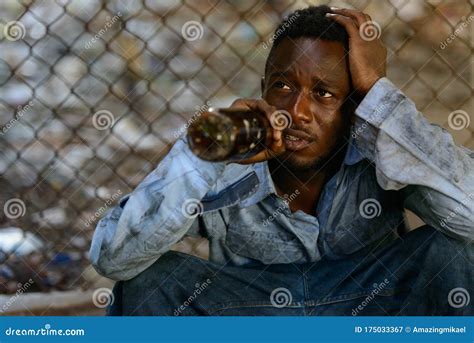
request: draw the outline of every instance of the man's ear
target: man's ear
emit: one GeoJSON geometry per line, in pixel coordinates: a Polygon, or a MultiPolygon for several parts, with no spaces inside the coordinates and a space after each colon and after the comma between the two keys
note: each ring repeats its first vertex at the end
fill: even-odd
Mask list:
{"type": "Polygon", "coordinates": [[[266,77],[262,76],[261,81],[261,94],[262,98],[264,97],[265,89],[265,78],[266,77]]]}

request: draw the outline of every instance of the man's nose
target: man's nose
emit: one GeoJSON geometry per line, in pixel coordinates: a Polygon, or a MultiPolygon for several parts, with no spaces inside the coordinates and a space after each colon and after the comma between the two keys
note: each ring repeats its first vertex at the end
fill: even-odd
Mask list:
{"type": "Polygon", "coordinates": [[[312,121],[312,108],[311,104],[312,102],[311,91],[302,91],[298,93],[298,94],[294,102],[290,112],[292,119],[293,123],[297,126],[301,125],[308,124],[312,121]]]}

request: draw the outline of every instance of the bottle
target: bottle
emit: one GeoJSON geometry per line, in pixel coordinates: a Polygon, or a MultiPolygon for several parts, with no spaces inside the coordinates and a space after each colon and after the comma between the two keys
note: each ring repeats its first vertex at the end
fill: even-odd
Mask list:
{"type": "Polygon", "coordinates": [[[231,108],[220,108],[218,109],[210,109],[202,113],[200,117],[189,126],[187,134],[187,138],[189,146],[193,153],[200,158],[207,161],[235,161],[248,158],[257,154],[266,148],[272,142],[272,126],[264,114],[258,113],[254,111],[231,108]]]}

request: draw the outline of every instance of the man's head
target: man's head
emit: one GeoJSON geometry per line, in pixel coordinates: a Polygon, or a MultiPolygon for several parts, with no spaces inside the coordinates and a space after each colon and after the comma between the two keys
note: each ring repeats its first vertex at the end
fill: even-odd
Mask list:
{"type": "Polygon", "coordinates": [[[324,16],[330,9],[326,6],[318,6],[296,11],[288,16],[275,31],[275,38],[265,66],[265,76],[262,80],[262,96],[271,105],[289,112],[292,117],[292,124],[289,130],[284,131],[284,140],[287,150],[279,159],[290,169],[300,171],[316,168],[324,163],[336,153],[350,124],[350,110],[346,109],[348,103],[347,99],[351,91],[351,85],[347,54],[348,48],[348,35],[343,27],[324,16]],[[305,140],[295,141],[285,133],[305,140]]]}

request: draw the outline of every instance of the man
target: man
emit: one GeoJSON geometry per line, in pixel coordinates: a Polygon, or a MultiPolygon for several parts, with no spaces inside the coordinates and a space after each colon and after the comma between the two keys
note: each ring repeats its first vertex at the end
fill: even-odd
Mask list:
{"type": "Polygon", "coordinates": [[[372,19],[359,11],[319,6],[296,11],[280,24],[267,61],[260,100],[239,99],[231,106],[257,110],[269,118],[278,109],[291,113],[291,127],[274,131],[272,145],[256,156],[238,163],[204,162],[191,153],[184,137],[178,140],[169,153],[145,180],[98,224],[90,252],[91,260],[98,273],[119,281],[114,289],[115,299],[110,314],[137,315],[422,315],[474,314],[469,298],[473,295],[474,181],[474,153],[454,144],[451,136],[444,130],[427,122],[408,98],[385,77],[386,50],[378,39],[364,39],[359,28],[372,19]],[[186,235],[202,235],[209,239],[210,261],[168,250],[186,235]],[[420,216],[428,225],[408,233],[404,232],[403,208],[408,208],[420,216]],[[197,217],[187,210],[190,203],[201,210],[197,217]]]}

